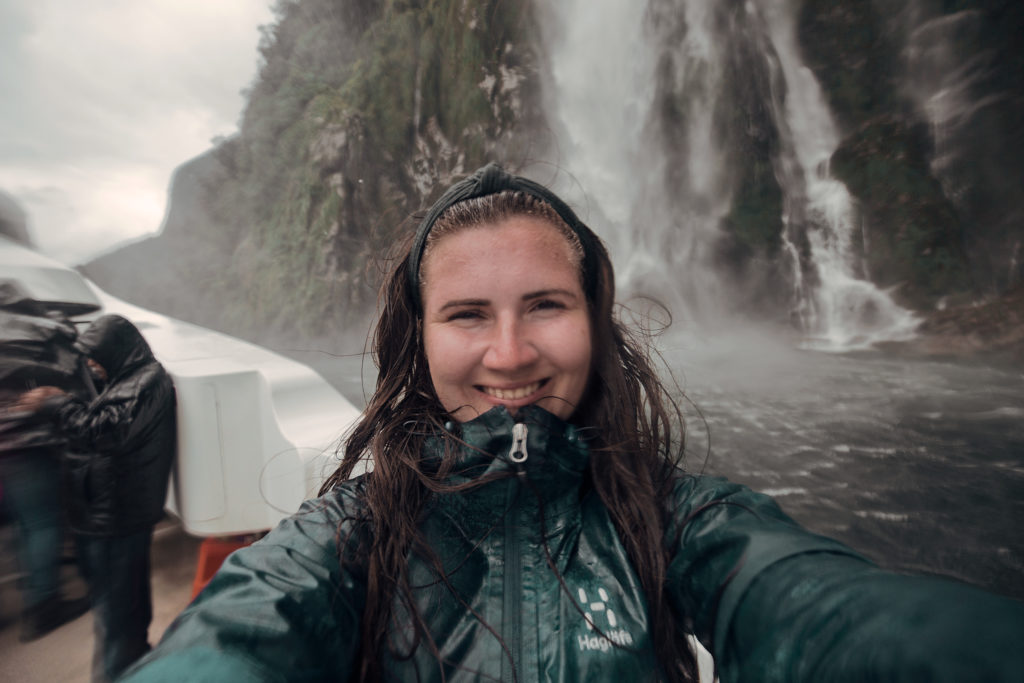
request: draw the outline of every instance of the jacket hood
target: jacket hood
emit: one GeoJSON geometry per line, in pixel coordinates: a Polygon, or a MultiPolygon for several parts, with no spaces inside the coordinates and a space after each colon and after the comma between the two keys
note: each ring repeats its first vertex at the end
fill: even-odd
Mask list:
{"type": "Polygon", "coordinates": [[[100,364],[105,369],[110,380],[138,366],[154,360],[151,350],[139,330],[128,320],[119,315],[111,314],[99,318],[80,336],[76,346],[80,351],[100,364]]]}

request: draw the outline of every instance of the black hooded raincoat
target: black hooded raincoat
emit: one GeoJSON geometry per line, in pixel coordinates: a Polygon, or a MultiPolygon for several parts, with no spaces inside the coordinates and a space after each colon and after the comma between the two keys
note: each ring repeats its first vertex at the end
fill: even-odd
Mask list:
{"type": "Polygon", "coordinates": [[[98,396],[89,402],[73,396],[50,399],[43,410],[55,420],[70,444],[66,470],[69,524],[76,533],[103,535],[122,535],[152,527],[163,515],[169,476],[176,450],[176,405],[173,384],[168,374],[156,360],[144,338],[134,325],[120,316],[104,316],[92,324],[79,338],[78,347],[106,369],[107,379],[98,396]]]}

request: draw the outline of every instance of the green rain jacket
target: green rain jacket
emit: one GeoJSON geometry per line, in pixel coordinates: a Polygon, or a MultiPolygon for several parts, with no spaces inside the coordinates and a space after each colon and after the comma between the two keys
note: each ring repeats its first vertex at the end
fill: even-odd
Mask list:
{"type": "MultiPolygon", "coordinates": [[[[441,653],[443,666],[423,644],[408,659],[381,653],[390,679],[398,681],[657,681],[660,673],[651,646],[646,600],[604,505],[586,483],[588,448],[578,429],[533,406],[520,409],[514,419],[500,407],[460,426],[465,442],[456,479],[508,475],[467,491],[437,495],[426,511],[422,528],[446,570],[447,586],[423,560],[410,558],[410,581],[417,604],[441,653]]],[[[666,591],[676,610],[691,617],[694,632],[714,655],[722,681],[895,681],[1020,680],[1024,629],[1022,605],[952,581],[903,576],[882,571],[838,542],[809,533],[790,520],[770,498],[719,478],[680,474],[665,507],[669,520],[665,542],[672,552],[666,591]]],[[[209,585],[168,630],[159,646],[122,680],[134,681],[347,681],[357,654],[366,583],[366,574],[339,561],[339,552],[350,555],[360,536],[348,536],[362,510],[359,477],[308,503],[261,541],[231,555],[209,585]]],[[[427,461],[443,452],[440,438],[428,442],[427,461]]],[[[395,633],[397,643],[410,634],[395,633]]]]}

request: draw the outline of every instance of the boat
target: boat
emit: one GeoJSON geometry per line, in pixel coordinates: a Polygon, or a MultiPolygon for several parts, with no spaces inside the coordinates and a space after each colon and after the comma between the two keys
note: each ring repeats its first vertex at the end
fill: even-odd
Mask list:
{"type": "Polygon", "coordinates": [[[361,411],[309,366],[247,341],[150,311],[110,295],[76,270],[0,234],[0,279],[13,279],[35,299],[70,316],[80,330],[101,315],[115,313],[126,317],[136,325],[173,380],[177,396],[178,450],[171,478],[166,506],[189,534],[201,537],[258,536],[298,509],[304,500],[315,497],[322,482],[338,466],[340,438],[358,417],[361,411]]]}

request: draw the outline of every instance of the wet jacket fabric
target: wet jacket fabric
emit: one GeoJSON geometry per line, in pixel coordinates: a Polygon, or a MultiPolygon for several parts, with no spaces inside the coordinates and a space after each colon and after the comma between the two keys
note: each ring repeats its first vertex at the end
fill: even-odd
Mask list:
{"type": "Polygon", "coordinates": [[[82,355],[73,347],[78,336],[74,325],[64,316],[33,299],[16,282],[0,281],[0,458],[6,453],[18,453],[37,448],[53,449],[63,447],[65,439],[47,417],[24,411],[14,411],[10,406],[25,392],[35,387],[50,385],[75,393],[85,393],[87,373],[82,355]]]}
{"type": "MultiPolygon", "coordinates": [[[[447,586],[425,562],[410,557],[410,584],[444,662],[443,669],[424,646],[404,660],[381,653],[390,681],[657,681],[660,673],[651,648],[646,602],[605,507],[585,483],[589,449],[575,428],[536,407],[520,408],[515,419],[526,426],[525,447],[511,457],[520,426],[500,407],[460,427],[471,447],[460,452],[462,477],[511,474],[466,492],[437,495],[424,515],[423,530],[446,570],[447,586]],[[548,557],[563,579],[551,572],[548,557]]],[[[1022,662],[1017,643],[1024,635],[1021,605],[951,581],[905,577],[882,571],[841,544],[801,529],[765,496],[719,478],[680,474],[664,507],[671,521],[664,540],[673,551],[666,591],[674,606],[693,618],[694,632],[715,656],[722,681],[1017,680],[1022,662]]],[[[357,478],[312,501],[259,542],[230,556],[209,585],[168,630],[159,646],[122,680],[133,681],[348,681],[357,652],[367,578],[360,565],[339,562],[339,552],[351,560],[365,530],[352,521],[361,517],[363,479],[357,478]]],[[[435,444],[425,452],[426,465],[441,452],[435,444]]]]}
{"type": "Polygon", "coordinates": [[[165,369],[157,362],[142,335],[132,323],[120,316],[108,315],[98,319],[79,337],[78,348],[101,364],[107,372],[107,379],[96,398],[89,402],[73,396],[50,399],[42,412],[51,416],[69,441],[65,478],[69,524],[76,533],[100,535],[124,535],[152,527],[163,515],[170,470],[176,450],[176,405],[173,384],[165,369]]]}

